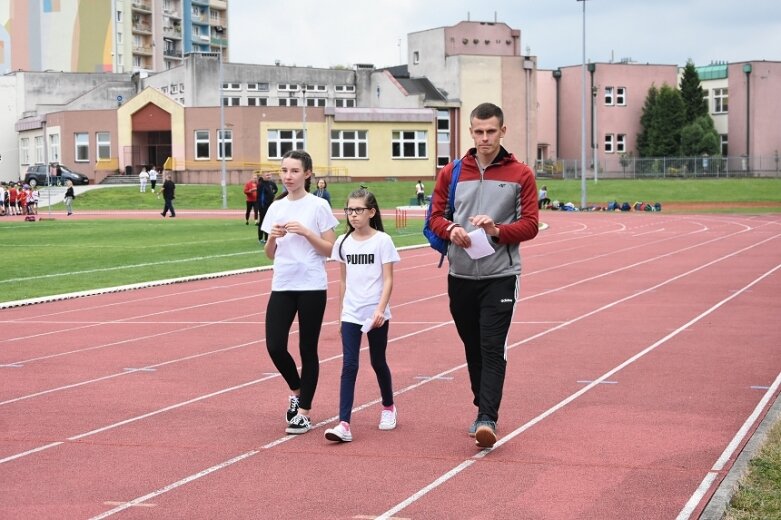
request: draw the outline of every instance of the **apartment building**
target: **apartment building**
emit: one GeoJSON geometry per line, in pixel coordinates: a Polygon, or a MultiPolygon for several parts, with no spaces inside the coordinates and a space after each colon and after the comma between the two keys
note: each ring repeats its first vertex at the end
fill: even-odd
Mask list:
{"type": "Polygon", "coordinates": [[[180,64],[187,52],[221,52],[226,62],[229,58],[228,0],[103,0],[99,1],[79,0],[58,1],[0,0],[0,74],[16,71],[109,72],[121,73],[142,71],[150,73],[167,70],[180,64]]]}

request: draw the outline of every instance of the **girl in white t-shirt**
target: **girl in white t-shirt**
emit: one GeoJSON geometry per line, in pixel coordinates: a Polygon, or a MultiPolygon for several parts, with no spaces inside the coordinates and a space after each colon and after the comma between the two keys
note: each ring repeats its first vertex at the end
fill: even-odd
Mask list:
{"type": "Polygon", "coordinates": [[[343,350],[343,362],[340,390],[340,425],[325,431],[326,439],[339,442],[352,442],[350,423],[359,359],[362,332],[367,332],[371,364],[375,372],[380,389],[383,407],[379,425],[380,430],[390,430],[396,427],[397,413],[393,398],[391,373],[386,360],[386,352],[390,314],[389,300],[391,295],[393,279],[393,264],[401,260],[390,236],[384,233],[380,212],[375,196],[364,188],[351,192],[345,210],[348,232],[339,237],[333,247],[331,257],[341,263],[340,304],[341,333],[343,350]]]}
{"type": "Polygon", "coordinates": [[[265,324],[267,349],[275,366],[285,380],[292,393],[286,415],[287,424],[286,433],[303,434],[310,430],[310,411],[319,376],[318,342],[327,299],[327,281],[325,265],[335,239],[334,228],[339,224],[326,201],[309,193],[312,174],[312,160],[309,154],[300,150],[288,151],[282,158],[280,177],[286,191],[270,205],[261,227],[270,236],[264,248],[266,254],[273,262],[272,291],[268,301],[265,324]],[[301,374],[288,350],[288,337],[296,314],[298,315],[301,374]]]}

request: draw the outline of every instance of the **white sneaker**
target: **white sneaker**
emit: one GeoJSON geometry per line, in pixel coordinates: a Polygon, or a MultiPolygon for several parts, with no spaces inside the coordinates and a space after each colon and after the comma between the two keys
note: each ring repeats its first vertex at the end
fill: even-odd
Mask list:
{"type": "Polygon", "coordinates": [[[379,426],[379,430],[390,430],[395,429],[397,422],[397,410],[394,404],[391,410],[385,409],[382,410],[381,415],[379,426]]]}
{"type": "Polygon", "coordinates": [[[350,429],[349,423],[343,421],[335,427],[326,430],[324,434],[326,439],[331,441],[340,442],[350,442],[353,440],[352,435],[350,429]]]}

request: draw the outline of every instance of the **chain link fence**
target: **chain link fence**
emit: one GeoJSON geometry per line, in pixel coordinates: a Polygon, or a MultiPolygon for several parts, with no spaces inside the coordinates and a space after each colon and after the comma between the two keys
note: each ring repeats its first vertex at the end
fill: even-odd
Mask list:
{"type": "MultiPolygon", "coordinates": [[[[627,155],[612,155],[598,160],[596,174],[593,163],[587,164],[585,173],[587,178],[624,179],[673,178],[725,178],[758,177],[781,178],[781,157],[777,154],[770,156],[731,156],[671,157],[643,158],[627,155]]],[[[581,179],[580,160],[547,160],[535,162],[537,177],[557,179],[581,179]]]]}

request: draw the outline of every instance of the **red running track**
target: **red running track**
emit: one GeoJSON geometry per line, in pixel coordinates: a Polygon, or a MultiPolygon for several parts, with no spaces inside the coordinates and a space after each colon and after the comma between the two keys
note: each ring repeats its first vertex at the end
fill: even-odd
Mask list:
{"type": "Polygon", "coordinates": [[[400,416],[396,431],[378,431],[379,393],[365,351],[357,387],[353,424],[354,442],[337,446],[324,440],[322,431],[337,419],[341,349],[336,326],[336,265],[329,264],[329,303],[321,339],[321,376],[312,414],[317,428],[300,438],[283,434],[287,389],[265,353],[263,326],[271,273],[267,271],[2,310],[0,352],[0,518],[385,518],[664,519],[697,517],[751,433],[780,392],[781,218],[776,216],[545,213],[549,228],[522,248],[524,267],[519,304],[510,334],[508,372],[499,425],[500,441],[493,450],[479,451],[465,432],[474,415],[462,349],[448,313],[445,269],[436,269],[437,254],[426,248],[404,251],[395,272],[389,354],[400,416]]]}

